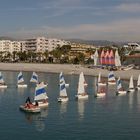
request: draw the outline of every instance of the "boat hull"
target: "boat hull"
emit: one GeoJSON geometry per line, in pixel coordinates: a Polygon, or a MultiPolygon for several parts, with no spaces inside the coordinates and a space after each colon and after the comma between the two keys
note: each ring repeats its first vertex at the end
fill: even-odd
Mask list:
{"type": "Polygon", "coordinates": [[[100,98],[107,96],[106,95],[106,93],[98,93],[100,92],[96,93],[95,97],[100,98]]]}
{"type": "Polygon", "coordinates": [[[83,94],[79,94],[75,96],[77,100],[78,99],[87,99],[88,97],[88,95],[87,94],[81,95],[83,94]]]}
{"type": "Polygon", "coordinates": [[[99,82],[98,85],[99,86],[106,86],[108,84],[99,82]]]}
{"type": "MultiPolygon", "coordinates": [[[[38,107],[40,108],[44,108],[48,107],[49,103],[48,102],[38,101],[38,107]]],[[[35,105],[35,102],[33,102],[33,105],[35,105]]]]}
{"type": "Polygon", "coordinates": [[[28,113],[40,113],[41,111],[39,107],[28,108],[23,105],[21,105],[20,107],[20,111],[21,110],[28,113]]]}
{"type": "Polygon", "coordinates": [[[116,81],[108,81],[108,85],[115,85],[116,83],[116,81]]]}
{"type": "Polygon", "coordinates": [[[59,97],[58,100],[58,102],[67,102],[68,101],[68,97],[64,98],[63,97],[59,97]]]}
{"type": "Polygon", "coordinates": [[[131,89],[129,89],[128,92],[130,93],[135,91],[135,89],[133,88],[131,89]]]}
{"type": "Polygon", "coordinates": [[[65,87],[68,88],[69,86],[69,84],[65,84],[65,87]]]}
{"type": "Polygon", "coordinates": [[[7,88],[7,85],[0,85],[0,88],[7,88]]]}
{"type": "Polygon", "coordinates": [[[20,88],[26,88],[28,86],[26,84],[20,85],[22,84],[18,84],[17,87],[20,88]]]}
{"type": "Polygon", "coordinates": [[[122,91],[124,90],[120,91],[117,91],[116,94],[118,96],[126,95],[127,91],[122,91]]]}

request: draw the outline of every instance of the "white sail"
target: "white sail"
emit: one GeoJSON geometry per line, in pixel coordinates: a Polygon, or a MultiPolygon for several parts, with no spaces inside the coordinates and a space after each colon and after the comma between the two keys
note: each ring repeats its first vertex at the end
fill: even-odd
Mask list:
{"type": "Polygon", "coordinates": [[[81,72],[79,77],[78,90],[78,94],[82,94],[85,93],[85,86],[84,85],[85,81],[83,72],[81,72]]]}
{"type": "Polygon", "coordinates": [[[130,89],[134,88],[133,77],[132,75],[130,78],[129,86],[129,90],[130,89]]]}
{"type": "Polygon", "coordinates": [[[99,57],[97,49],[96,50],[94,54],[94,58],[93,56],[94,60],[94,66],[97,66],[98,59],[99,57]]]}
{"type": "Polygon", "coordinates": [[[5,83],[1,72],[0,73],[0,84],[4,84],[5,83]]]}
{"type": "Polygon", "coordinates": [[[115,81],[115,77],[113,71],[111,71],[110,73],[109,71],[108,80],[109,81],[115,81]]]}
{"type": "Polygon", "coordinates": [[[18,75],[18,79],[17,80],[18,84],[21,83],[25,82],[24,81],[22,72],[21,71],[18,75]]]}
{"type": "Polygon", "coordinates": [[[64,78],[62,71],[59,76],[59,80],[60,84],[59,82],[60,90],[60,96],[62,96],[65,97],[63,96],[67,97],[67,94],[65,84],[66,84],[64,78]]]}
{"type": "Polygon", "coordinates": [[[30,80],[30,82],[38,83],[38,76],[34,71],[30,80]]]}
{"type": "Polygon", "coordinates": [[[118,90],[122,89],[122,85],[120,77],[119,77],[117,81],[117,90],[120,91],[118,90]]]}
{"type": "Polygon", "coordinates": [[[101,73],[99,73],[98,78],[98,83],[101,82],[101,73]]]}
{"type": "Polygon", "coordinates": [[[116,67],[121,66],[120,55],[119,57],[118,50],[116,50],[115,55],[115,66],[118,66],[116,67]]]}
{"type": "Polygon", "coordinates": [[[139,73],[137,84],[137,86],[140,86],[140,75],[139,73]]]}
{"type": "Polygon", "coordinates": [[[39,85],[38,83],[35,89],[35,95],[34,99],[35,101],[44,100],[48,99],[48,97],[45,89],[44,86],[43,82],[42,81],[39,85]]]}

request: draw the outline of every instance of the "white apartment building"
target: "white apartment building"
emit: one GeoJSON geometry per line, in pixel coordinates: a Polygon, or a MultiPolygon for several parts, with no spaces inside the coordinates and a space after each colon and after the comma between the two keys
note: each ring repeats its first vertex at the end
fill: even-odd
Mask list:
{"type": "Polygon", "coordinates": [[[48,38],[42,37],[36,37],[38,38],[34,38],[25,40],[25,45],[26,51],[30,51],[41,52],[45,52],[47,49],[49,52],[57,48],[58,47],[62,47],[63,45],[67,45],[70,43],[68,42],[63,40],[57,39],[48,38]]]}
{"type": "Polygon", "coordinates": [[[21,51],[21,46],[19,41],[15,41],[5,40],[0,40],[0,52],[10,52],[12,54],[15,50],[17,52],[21,51]]]}

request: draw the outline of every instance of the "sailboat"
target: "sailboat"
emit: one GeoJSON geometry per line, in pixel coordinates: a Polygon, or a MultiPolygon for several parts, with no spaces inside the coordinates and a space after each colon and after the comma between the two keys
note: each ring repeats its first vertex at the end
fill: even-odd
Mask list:
{"type": "Polygon", "coordinates": [[[58,99],[58,102],[64,102],[68,101],[67,91],[66,90],[66,86],[64,78],[62,71],[59,76],[59,80],[60,84],[59,82],[60,91],[60,95],[58,99]]]}
{"type": "Polygon", "coordinates": [[[5,84],[1,71],[0,73],[0,88],[7,88],[7,85],[5,84]]]}
{"type": "Polygon", "coordinates": [[[130,79],[128,92],[133,92],[134,90],[134,89],[133,76],[131,76],[130,79]]]}
{"type": "Polygon", "coordinates": [[[110,71],[108,77],[108,84],[111,85],[115,85],[116,83],[115,77],[113,71],[110,71]]]}
{"type": "Polygon", "coordinates": [[[43,82],[42,81],[39,85],[38,83],[35,89],[35,93],[34,100],[35,102],[32,104],[36,104],[34,103],[37,102],[39,107],[42,108],[43,108],[47,107],[49,103],[48,102],[48,97],[46,92],[45,87],[43,82]]]}
{"type": "Polygon", "coordinates": [[[139,90],[140,90],[140,73],[138,77],[137,85],[136,89],[139,90]]]}
{"type": "Polygon", "coordinates": [[[37,83],[38,83],[38,76],[34,71],[30,80],[30,82],[37,83]]]}
{"type": "Polygon", "coordinates": [[[99,73],[98,78],[98,84],[97,82],[98,86],[105,86],[107,84],[103,81],[101,81],[101,73],[99,73]]]}
{"type": "Polygon", "coordinates": [[[18,75],[17,82],[17,86],[18,88],[22,88],[27,87],[27,84],[24,84],[24,80],[22,72],[21,71],[18,75]]]}
{"type": "Polygon", "coordinates": [[[122,86],[122,83],[120,77],[119,77],[117,81],[117,88],[116,95],[121,96],[119,95],[124,95],[128,92],[124,90],[122,86]]]}
{"type": "Polygon", "coordinates": [[[83,72],[81,72],[79,78],[78,88],[78,92],[76,96],[74,96],[78,99],[83,99],[88,98],[88,95],[85,90],[85,81],[83,72]]]}
{"type": "Polygon", "coordinates": [[[97,91],[95,95],[95,97],[100,98],[107,96],[106,95],[105,88],[103,87],[99,87],[97,84],[97,91]]]}

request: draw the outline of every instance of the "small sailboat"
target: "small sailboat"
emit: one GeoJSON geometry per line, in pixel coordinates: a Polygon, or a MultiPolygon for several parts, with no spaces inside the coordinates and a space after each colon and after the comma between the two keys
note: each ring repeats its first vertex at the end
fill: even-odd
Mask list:
{"type": "Polygon", "coordinates": [[[98,84],[97,82],[98,86],[105,86],[107,84],[103,81],[101,81],[101,73],[99,73],[98,78],[98,84]]]}
{"type": "Polygon", "coordinates": [[[135,89],[134,89],[133,76],[131,76],[130,79],[128,92],[134,92],[135,89]]]}
{"type": "Polygon", "coordinates": [[[138,77],[137,85],[136,89],[139,90],[140,90],[140,73],[138,77]]]}
{"type": "Polygon", "coordinates": [[[27,84],[24,84],[24,80],[22,72],[21,71],[18,75],[17,82],[17,86],[18,88],[22,88],[27,87],[27,84]]]}
{"type": "Polygon", "coordinates": [[[116,83],[115,77],[113,71],[110,71],[108,75],[108,84],[111,85],[115,85],[116,83]]]}
{"type": "Polygon", "coordinates": [[[79,78],[78,88],[78,92],[76,96],[75,95],[76,99],[83,99],[88,98],[88,95],[85,90],[85,80],[83,72],[81,72],[79,78]]]}
{"type": "Polygon", "coordinates": [[[100,98],[107,96],[106,95],[105,88],[103,87],[99,87],[97,84],[97,91],[95,95],[95,97],[100,98]]]}
{"type": "Polygon", "coordinates": [[[37,83],[38,83],[38,76],[34,71],[30,80],[30,82],[37,83]]]}
{"type": "Polygon", "coordinates": [[[36,104],[34,103],[37,102],[39,107],[42,108],[43,108],[47,107],[49,103],[48,102],[48,97],[46,92],[45,87],[43,82],[42,81],[39,85],[38,83],[35,89],[35,93],[34,100],[35,102],[32,104],[36,104]]]}
{"type": "Polygon", "coordinates": [[[117,88],[116,95],[121,96],[119,95],[124,95],[128,92],[124,90],[122,86],[122,83],[120,77],[119,77],[117,81],[117,88]]]}
{"type": "Polygon", "coordinates": [[[0,73],[0,88],[7,88],[7,85],[5,84],[1,71],[0,73]]]}
{"type": "Polygon", "coordinates": [[[58,102],[64,102],[68,101],[67,91],[66,90],[66,86],[64,78],[62,71],[59,76],[59,80],[60,84],[59,82],[60,91],[60,95],[58,99],[58,102]]]}

